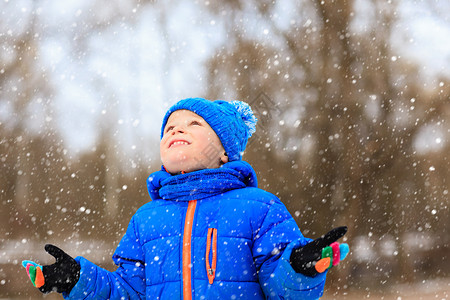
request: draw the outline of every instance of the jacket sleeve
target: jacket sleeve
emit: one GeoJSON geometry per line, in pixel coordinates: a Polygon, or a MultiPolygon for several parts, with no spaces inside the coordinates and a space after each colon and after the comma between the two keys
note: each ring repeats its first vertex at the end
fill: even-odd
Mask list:
{"type": "Polygon", "coordinates": [[[116,271],[112,272],[106,270],[98,266],[82,257],[78,257],[75,259],[81,266],[80,276],[79,280],[70,293],[63,294],[64,299],[145,299],[145,260],[136,233],[133,219],[132,218],[125,235],[122,239],[113,256],[113,260],[118,267],[116,271]]]}
{"type": "Polygon", "coordinates": [[[293,270],[289,261],[293,249],[303,246],[312,240],[303,237],[294,220],[285,207],[281,202],[275,201],[270,207],[255,237],[253,247],[253,253],[261,286],[265,294],[267,299],[317,299],[322,296],[324,288],[326,276],[326,272],[315,277],[308,277],[293,270]]]}

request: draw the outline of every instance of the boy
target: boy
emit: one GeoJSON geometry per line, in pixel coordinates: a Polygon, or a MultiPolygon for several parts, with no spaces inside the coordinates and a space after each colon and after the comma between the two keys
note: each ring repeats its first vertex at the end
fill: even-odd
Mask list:
{"type": "Polygon", "coordinates": [[[141,207],[132,218],[125,234],[112,257],[118,268],[114,273],[104,270],[82,257],[74,259],[55,246],[46,244],[45,250],[56,258],[56,264],[44,266],[28,261],[23,262],[33,283],[44,293],[52,291],[60,292],[67,299],[316,299],[322,295],[325,282],[326,269],[339,263],[348,252],[348,245],[334,242],[347,231],[343,226],[314,241],[304,238],[293,219],[284,206],[274,195],[257,188],[256,174],[251,166],[241,159],[249,137],[255,132],[256,120],[249,106],[243,102],[210,101],[199,98],[187,98],[172,106],[164,117],[161,134],[160,151],[163,168],[148,177],[147,184],[152,201],[141,207]]]}

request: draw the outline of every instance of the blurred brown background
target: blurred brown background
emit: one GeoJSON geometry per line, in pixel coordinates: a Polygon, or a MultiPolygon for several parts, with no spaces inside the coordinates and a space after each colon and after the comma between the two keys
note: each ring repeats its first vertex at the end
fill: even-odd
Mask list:
{"type": "MultiPolygon", "coordinates": [[[[439,49],[425,48],[414,39],[414,7],[439,26],[432,27],[424,20],[420,28],[435,36],[444,49],[450,44],[450,3],[443,1],[370,0],[316,1],[234,1],[208,2],[108,1],[70,1],[67,7],[52,1],[5,1],[1,2],[0,41],[1,46],[0,63],[0,299],[37,299],[42,296],[32,287],[20,265],[22,258],[50,264],[51,258],[42,250],[45,243],[55,243],[74,256],[81,255],[113,271],[111,256],[133,213],[149,199],[145,181],[148,175],[159,168],[158,143],[159,120],[167,107],[183,97],[199,96],[211,99],[237,99],[249,102],[259,119],[256,134],[250,141],[244,157],[257,170],[260,187],[274,193],[284,202],[306,236],[317,237],[335,226],[346,225],[350,228],[346,238],[351,250],[348,259],[330,273],[326,288],[326,299],[356,299],[375,297],[390,299],[418,299],[417,290],[434,299],[448,298],[450,269],[449,251],[450,105],[450,53],[435,65],[417,58],[413,53],[431,52],[431,57],[440,55],[439,49]],[[87,147],[75,148],[66,132],[90,123],[86,131],[96,133],[87,147]],[[87,110],[76,108],[84,102],[102,103],[87,110]],[[98,66],[99,56],[107,62],[98,66]],[[148,133],[139,126],[153,128],[148,133]]],[[[90,138],[81,133],[81,140],[90,138]]],[[[59,298],[52,294],[47,299],[59,298]]]]}

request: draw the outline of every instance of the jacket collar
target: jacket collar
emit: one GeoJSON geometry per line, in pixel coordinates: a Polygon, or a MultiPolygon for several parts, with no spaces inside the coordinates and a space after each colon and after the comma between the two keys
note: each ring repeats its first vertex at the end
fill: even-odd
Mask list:
{"type": "Polygon", "coordinates": [[[147,185],[148,191],[152,200],[162,199],[176,201],[188,201],[196,199],[198,200],[220,194],[232,189],[248,187],[257,187],[257,179],[256,174],[251,165],[244,161],[235,161],[224,164],[222,167],[215,169],[206,169],[183,174],[172,175],[164,170],[164,168],[150,175],[147,180],[147,185]]]}

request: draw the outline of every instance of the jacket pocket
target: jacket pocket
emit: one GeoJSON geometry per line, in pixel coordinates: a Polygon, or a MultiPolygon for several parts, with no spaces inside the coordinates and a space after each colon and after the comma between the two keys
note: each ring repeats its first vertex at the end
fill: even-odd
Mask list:
{"type": "Polygon", "coordinates": [[[209,284],[213,284],[216,272],[217,256],[217,229],[213,228],[208,228],[207,238],[206,251],[206,269],[209,282],[209,284]]]}

